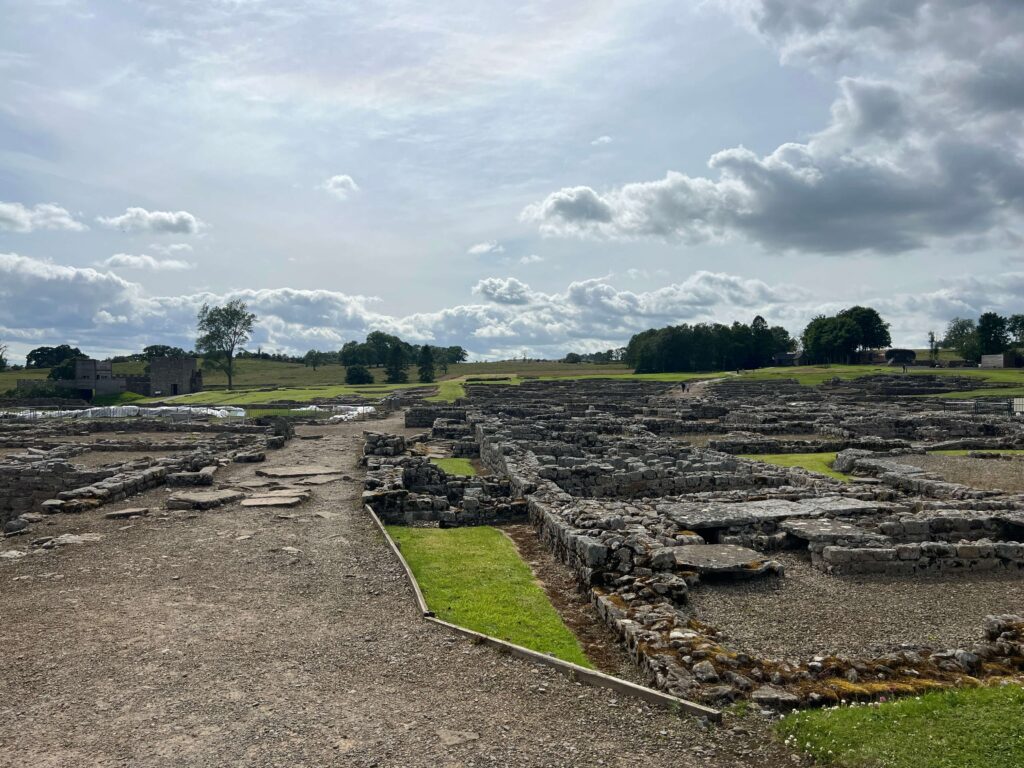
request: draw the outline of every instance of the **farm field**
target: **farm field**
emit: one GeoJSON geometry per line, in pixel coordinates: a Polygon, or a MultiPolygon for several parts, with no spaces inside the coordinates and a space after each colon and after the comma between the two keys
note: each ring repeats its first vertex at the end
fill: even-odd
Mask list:
{"type": "MultiPolygon", "coordinates": [[[[815,386],[835,378],[847,380],[874,374],[902,374],[900,369],[883,366],[854,366],[850,365],[775,367],[737,373],[733,371],[721,372],[634,374],[622,365],[567,364],[541,361],[513,361],[497,363],[467,363],[451,365],[447,374],[438,373],[437,392],[426,399],[441,402],[452,402],[465,394],[466,383],[517,386],[528,380],[632,379],[650,381],[678,382],[727,377],[753,381],[793,379],[806,386],[815,386]]],[[[394,390],[419,386],[414,368],[407,369],[410,382],[397,385],[386,385],[384,368],[371,368],[375,384],[354,386],[344,384],[345,368],[337,365],[320,366],[316,371],[301,364],[262,360],[243,359],[236,362],[235,391],[226,392],[226,378],[221,371],[204,370],[205,392],[176,398],[178,403],[254,405],[283,400],[305,402],[317,399],[356,395],[375,399],[394,390]]],[[[978,397],[1024,397],[1024,369],[975,369],[963,368],[941,369],[911,368],[906,375],[954,375],[1001,386],[997,388],[975,388],[937,396],[952,399],[968,399],[978,397]]],[[[20,378],[46,379],[47,369],[0,372],[0,393],[12,388],[20,378]]],[[[115,374],[136,375],[143,373],[144,364],[139,361],[114,364],[115,374]]]]}

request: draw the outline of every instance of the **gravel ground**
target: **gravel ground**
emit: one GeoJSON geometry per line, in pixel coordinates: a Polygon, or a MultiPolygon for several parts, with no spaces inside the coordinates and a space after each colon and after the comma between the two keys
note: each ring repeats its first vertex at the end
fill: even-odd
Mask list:
{"type": "Polygon", "coordinates": [[[772,658],[801,658],[830,653],[858,655],[891,650],[902,643],[927,644],[942,648],[955,647],[981,641],[984,616],[999,613],[1019,613],[1024,605],[1024,583],[1016,573],[951,574],[932,577],[890,578],[872,575],[839,577],[826,575],[812,568],[806,558],[792,553],[773,556],[786,566],[783,580],[757,580],[730,584],[702,585],[689,593],[695,616],[728,633],[730,647],[772,658]]]}
{"type": "MultiPolygon", "coordinates": [[[[35,535],[83,532],[101,533],[103,540],[0,563],[0,608],[5,656],[0,672],[0,766],[66,767],[76,766],[357,766],[773,766],[802,764],[769,738],[767,722],[749,716],[717,728],[601,690],[580,686],[547,670],[468,642],[419,619],[402,571],[359,504],[358,450],[363,423],[319,428],[324,440],[296,440],[268,457],[268,464],[325,463],[349,472],[356,480],[316,487],[308,504],[281,512],[231,506],[208,512],[159,514],[131,521],[106,520],[101,514],[115,507],[159,506],[168,493],[164,488],[82,515],[57,515],[36,527],[35,535]]],[[[252,478],[253,465],[231,465],[219,482],[252,478]]],[[[399,416],[373,427],[400,431],[399,416]]],[[[8,539],[0,549],[24,545],[24,539],[8,539]]]]}
{"type": "Polygon", "coordinates": [[[958,483],[982,490],[990,490],[997,489],[1012,493],[1024,492],[1024,454],[1009,461],[998,459],[980,459],[963,456],[937,455],[909,455],[899,457],[899,462],[913,465],[934,473],[949,482],[958,483]]]}

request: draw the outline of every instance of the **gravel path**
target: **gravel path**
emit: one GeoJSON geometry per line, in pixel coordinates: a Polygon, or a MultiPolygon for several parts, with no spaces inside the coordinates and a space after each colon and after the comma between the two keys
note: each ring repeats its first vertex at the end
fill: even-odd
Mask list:
{"type": "Polygon", "coordinates": [[[1024,584],[1017,573],[949,574],[934,577],[890,578],[872,575],[839,577],[826,575],[812,568],[806,558],[792,554],[772,555],[786,566],[784,580],[759,580],[730,584],[702,585],[689,593],[695,616],[728,633],[730,647],[772,658],[807,658],[820,653],[860,655],[891,650],[902,643],[929,644],[943,649],[981,641],[983,617],[996,613],[1019,613],[1024,605],[1024,584]]]}
{"type": "MultiPolygon", "coordinates": [[[[354,480],[316,487],[308,504],[279,512],[232,506],[204,513],[157,513],[168,491],[159,488],[123,503],[81,515],[57,515],[38,526],[32,535],[90,532],[104,539],[10,561],[0,559],[0,609],[4,654],[0,672],[0,766],[66,767],[233,766],[713,766],[799,765],[799,761],[768,739],[766,722],[749,717],[717,727],[572,682],[544,669],[456,637],[418,618],[404,574],[359,505],[359,471],[356,467],[362,424],[300,429],[324,434],[323,440],[293,440],[286,449],[268,454],[268,464],[324,463],[349,471],[354,480]],[[117,507],[152,506],[153,516],[131,521],[103,519],[102,513],[117,507]]],[[[234,465],[221,472],[219,482],[252,478],[254,466],[234,465]]],[[[398,417],[373,427],[398,431],[398,417]]],[[[25,545],[11,538],[0,549],[25,545]]]]}
{"type": "Polygon", "coordinates": [[[1019,455],[1011,460],[970,458],[965,456],[943,455],[908,455],[899,457],[899,462],[913,465],[934,473],[949,482],[957,483],[984,490],[1001,490],[1011,493],[1024,492],[1024,456],[1019,455]]]}

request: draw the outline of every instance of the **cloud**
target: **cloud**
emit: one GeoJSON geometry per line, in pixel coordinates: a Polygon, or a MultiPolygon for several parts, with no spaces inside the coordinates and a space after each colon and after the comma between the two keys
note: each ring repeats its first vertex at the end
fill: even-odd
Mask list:
{"type": "Polygon", "coordinates": [[[12,203],[0,202],[0,231],[7,231],[25,233],[43,229],[53,230],[86,231],[88,227],[75,219],[73,215],[64,208],[52,203],[38,204],[30,208],[20,203],[12,203]]]}
{"type": "Polygon", "coordinates": [[[607,145],[613,142],[613,138],[607,135],[603,135],[596,138],[590,142],[592,146],[600,146],[607,145]]]}
{"type": "Polygon", "coordinates": [[[120,253],[114,255],[99,263],[99,266],[110,268],[120,267],[140,270],[159,271],[178,271],[194,269],[196,265],[186,261],[174,259],[158,259],[145,254],[135,255],[120,253]]]}
{"type": "Polygon", "coordinates": [[[175,243],[167,244],[151,243],[148,247],[159,254],[165,256],[171,256],[184,253],[191,253],[194,249],[190,244],[184,243],[175,243]]]}
{"type": "Polygon", "coordinates": [[[488,241],[475,244],[468,248],[467,253],[471,255],[500,254],[505,252],[504,246],[496,241],[488,241]]]}
{"type": "Polygon", "coordinates": [[[125,232],[147,232],[159,234],[186,234],[190,235],[198,233],[205,225],[202,221],[187,211],[149,211],[140,207],[129,207],[122,215],[110,217],[97,217],[97,221],[107,227],[119,229],[125,232]]]}
{"type": "Polygon", "coordinates": [[[524,304],[530,301],[532,293],[528,285],[511,276],[506,278],[487,278],[479,281],[473,289],[474,294],[482,295],[489,300],[501,304],[524,304]]]}
{"type": "Polygon", "coordinates": [[[657,239],[686,244],[741,237],[771,250],[838,254],[862,252],[899,253],[965,237],[999,239],[1020,225],[1024,207],[1024,155],[1018,142],[1024,109],[1024,4],[1001,0],[991,3],[835,0],[764,0],[721,3],[740,8],[748,22],[778,48],[784,61],[809,66],[838,67],[837,94],[828,124],[804,141],[786,143],[763,155],[740,146],[712,154],[706,176],[670,171],[662,178],[601,190],[588,186],[564,187],[523,209],[521,219],[537,224],[542,235],[616,240],[657,239]]]}
{"type": "Polygon", "coordinates": [[[750,319],[758,312],[770,316],[792,298],[807,297],[801,290],[725,274],[698,272],[679,283],[644,292],[620,291],[603,278],[574,281],[561,292],[545,294],[510,276],[481,279],[473,292],[484,300],[401,317],[376,311],[377,299],[334,291],[275,288],[165,296],[148,295],[141,286],[109,271],[63,266],[14,254],[0,254],[0,327],[6,328],[11,343],[28,344],[73,342],[93,353],[128,352],[156,342],[189,347],[194,337],[196,312],[203,303],[221,303],[234,298],[243,299],[260,318],[252,346],[295,353],[314,347],[331,350],[376,328],[420,343],[461,344],[480,357],[501,357],[526,348],[535,356],[556,356],[585,344],[604,349],[625,342],[633,332],[682,321],[750,319]]]}
{"type": "Polygon", "coordinates": [[[530,254],[524,256],[519,259],[519,263],[523,265],[528,265],[540,263],[544,261],[544,258],[536,254],[530,254]]]}
{"type": "Polygon", "coordinates": [[[327,192],[340,201],[346,201],[360,189],[351,176],[343,174],[332,176],[324,181],[319,188],[327,192]]]}

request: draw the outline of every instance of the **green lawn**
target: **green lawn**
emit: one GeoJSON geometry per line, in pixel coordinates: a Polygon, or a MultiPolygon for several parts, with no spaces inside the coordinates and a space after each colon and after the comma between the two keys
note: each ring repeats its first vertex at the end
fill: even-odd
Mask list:
{"type": "Polygon", "coordinates": [[[1024,688],[1014,685],[934,692],[881,704],[805,711],[788,716],[777,724],[778,732],[791,746],[811,754],[820,764],[845,768],[1020,768],[1024,763],[1024,688]]]}
{"type": "Polygon", "coordinates": [[[430,461],[451,475],[464,476],[476,476],[477,472],[470,460],[466,458],[435,458],[430,461]]]}
{"type": "MultiPolygon", "coordinates": [[[[806,386],[815,386],[835,378],[846,380],[877,374],[904,375],[900,367],[861,365],[832,365],[823,366],[771,367],[745,373],[741,375],[741,379],[752,380],[794,379],[806,386]]],[[[975,378],[981,381],[1024,387],[1024,369],[936,368],[938,369],[910,367],[906,375],[921,375],[934,374],[975,378]]]]}
{"type": "Polygon", "coordinates": [[[447,529],[389,526],[388,531],[396,541],[415,575],[430,608],[443,620],[587,667],[591,666],[575,637],[565,625],[508,538],[494,527],[474,527],[447,529]]]}
{"type": "Polygon", "coordinates": [[[850,482],[850,476],[832,469],[832,464],[836,457],[836,452],[819,452],[815,453],[771,454],[742,455],[742,458],[760,461],[784,467],[799,467],[846,482],[850,482]]]}

